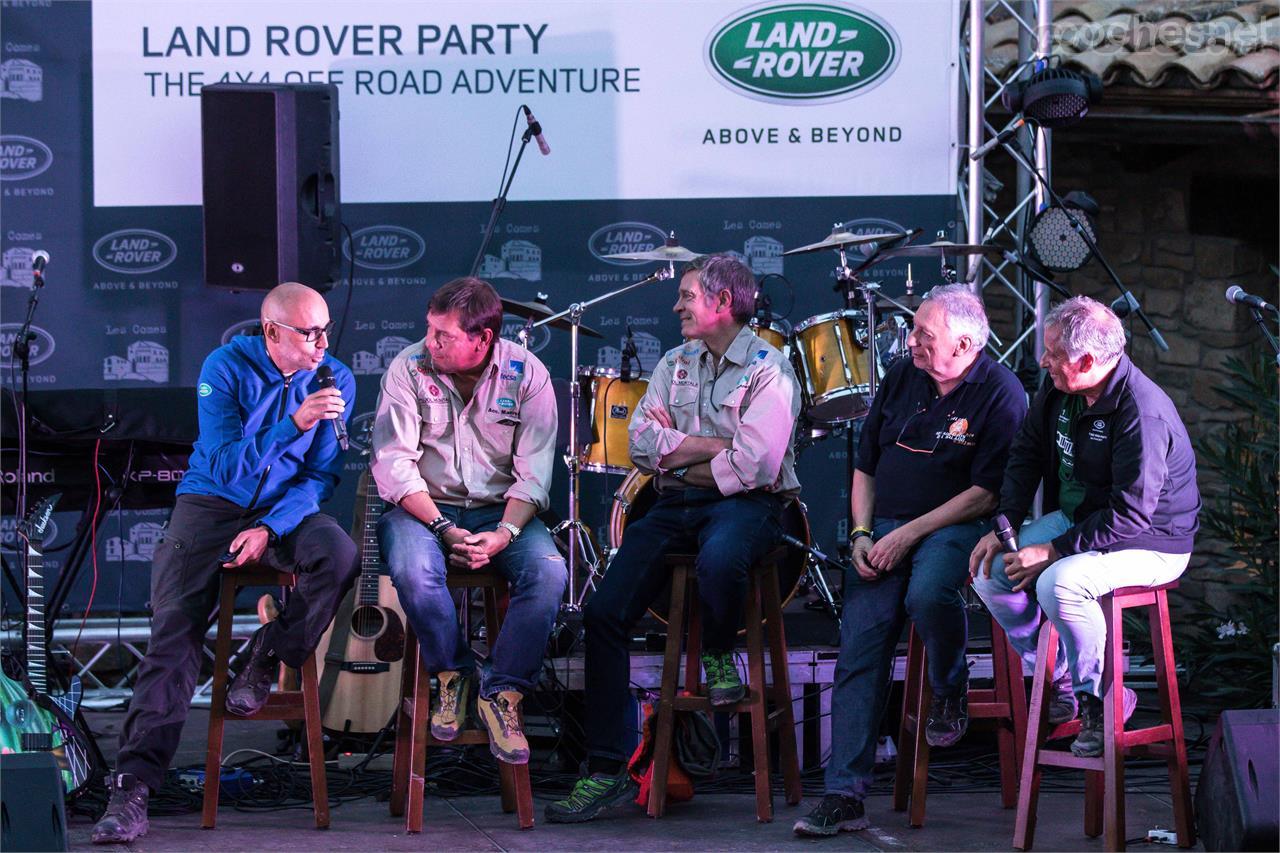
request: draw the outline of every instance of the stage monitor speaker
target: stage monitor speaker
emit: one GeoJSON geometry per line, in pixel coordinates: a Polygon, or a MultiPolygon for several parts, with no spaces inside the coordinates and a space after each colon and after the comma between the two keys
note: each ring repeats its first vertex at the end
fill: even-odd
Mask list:
{"type": "Polygon", "coordinates": [[[341,280],[341,222],[339,184],[339,111],[336,85],[212,84],[201,90],[203,197],[204,275],[208,285],[239,290],[265,291],[284,281],[298,281],[324,292],[341,280]]]}
{"type": "Polygon", "coordinates": [[[1280,801],[1280,771],[1277,766],[1280,749],[1280,709],[1230,710],[1223,712],[1210,742],[1197,785],[1195,801],[1200,837],[1206,850],[1274,851],[1280,848],[1277,806],[1280,801]]]}
{"type": "Polygon", "coordinates": [[[65,793],[62,777],[52,752],[8,753],[0,757],[0,849],[7,851],[31,851],[68,850],[64,801],[65,793]]]}

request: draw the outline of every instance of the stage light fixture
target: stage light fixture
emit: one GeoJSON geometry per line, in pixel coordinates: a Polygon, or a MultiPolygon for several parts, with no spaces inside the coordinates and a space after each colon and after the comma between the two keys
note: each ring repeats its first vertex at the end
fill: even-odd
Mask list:
{"type": "Polygon", "coordinates": [[[1011,113],[1020,114],[1032,123],[1051,129],[1072,125],[1085,117],[1090,107],[1101,99],[1102,85],[1100,78],[1090,72],[1060,68],[1060,57],[1054,57],[1045,66],[1034,72],[1028,80],[1008,86],[1002,94],[1002,102],[1011,113]]]}
{"type": "Polygon", "coordinates": [[[1076,271],[1087,264],[1093,253],[1089,244],[1097,241],[1094,224],[1098,211],[1097,203],[1086,193],[1077,191],[1069,193],[1062,199],[1063,205],[1050,206],[1039,213],[1032,222],[1027,233],[1028,254],[1040,265],[1053,272],[1063,273],[1076,271]],[[1088,237],[1088,242],[1081,233],[1081,228],[1088,237]]]}

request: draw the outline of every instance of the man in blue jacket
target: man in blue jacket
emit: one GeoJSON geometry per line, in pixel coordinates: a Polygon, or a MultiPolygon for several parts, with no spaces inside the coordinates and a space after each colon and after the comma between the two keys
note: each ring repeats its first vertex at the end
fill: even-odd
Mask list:
{"type": "MultiPolygon", "coordinates": [[[[975,588],[1028,665],[1033,665],[1042,613],[1061,633],[1048,721],[1057,725],[1081,716],[1081,730],[1070,750],[1079,757],[1100,756],[1104,747],[1101,685],[1107,628],[1097,598],[1119,587],[1160,585],[1178,578],[1189,564],[1200,506],[1194,454],[1185,428],[1170,398],[1124,355],[1125,335],[1119,318],[1103,304],[1078,296],[1057,306],[1046,318],[1041,365],[1048,375],[1013,443],[1002,485],[1000,507],[1015,531],[1026,517],[1042,482],[1045,515],[1021,528],[1017,552],[1003,556],[994,532],[979,541],[969,560],[975,588]]],[[[1136,694],[1125,688],[1124,713],[1126,721],[1136,705],[1136,694]]]]}
{"type": "Polygon", "coordinates": [[[326,303],[316,291],[297,283],[285,283],[269,292],[262,303],[263,336],[242,336],[214,351],[204,362],[197,391],[199,434],[163,540],[156,546],[152,567],[152,631],[123,726],[109,805],[92,832],[94,843],[129,842],[146,832],[148,792],[159,790],[179,741],[203,657],[203,637],[217,597],[219,570],[255,562],[298,574],[295,588],[277,619],[259,629],[251,641],[248,659],[229,689],[226,705],[232,713],[251,715],[264,705],[280,661],[297,668],[311,655],[359,571],[357,547],[334,519],[317,511],[339,480],[340,449],[329,420],[349,417],[346,402],[355,398],[351,372],[326,352],[331,324],[326,303]],[[335,386],[320,389],[315,372],[324,364],[332,370],[335,386]]]}

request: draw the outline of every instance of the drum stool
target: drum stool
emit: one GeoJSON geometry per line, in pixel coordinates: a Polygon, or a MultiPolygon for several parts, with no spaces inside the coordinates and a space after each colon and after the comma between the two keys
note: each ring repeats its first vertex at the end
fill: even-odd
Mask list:
{"type": "MultiPolygon", "coordinates": [[[[1002,806],[1007,809],[1016,806],[1018,773],[1027,724],[1027,701],[1021,661],[998,622],[992,616],[991,629],[993,687],[988,689],[969,689],[969,719],[990,719],[996,723],[1001,785],[1002,806]]],[[[910,803],[909,824],[914,829],[924,825],[930,748],[925,738],[925,725],[933,693],[927,675],[927,659],[923,641],[912,622],[909,634],[906,670],[893,795],[894,811],[905,811],[910,803]]]]}
{"type": "Polygon", "coordinates": [[[714,707],[701,691],[701,627],[694,554],[667,554],[666,561],[671,570],[671,595],[652,764],[653,771],[648,806],[649,817],[660,817],[665,809],[669,765],[673,746],[676,710],[750,713],[754,765],[757,819],[767,823],[774,817],[769,768],[768,728],[772,724],[779,732],[779,754],[784,776],[787,803],[794,806],[801,801],[802,791],[789,680],[787,651],[778,578],[778,566],[786,557],[786,547],[778,546],[758,561],[750,570],[745,606],[748,667],[748,694],[740,703],[714,707]],[[689,628],[686,644],[684,693],[677,695],[681,634],[687,611],[689,628]],[[767,626],[772,685],[766,683],[763,633],[767,626]],[[766,700],[772,699],[775,709],[770,715],[766,700]]]}
{"type": "Polygon", "coordinates": [[[241,716],[226,710],[235,598],[240,587],[269,586],[293,587],[295,575],[249,563],[236,569],[222,569],[221,574],[219,608],[218,613],[203,802],[202,827],[209,830],[215,827],[219,796],[224,725],[226,720],[277,721],[303,720],[309,761],[316,828],[329,828],[329,810],[316,661],[313,653],[300,668],[300,690],[285,689],[285,664],[280,665],[280,681],[262,709],[250,716],[241,716]]]}
{"type": "Polygon", "coordinates": [[[1105,833],[1106,850],[1125,850],[1125,818],[1124,759],[1127,751],[1162,755],[1167,758],[1178,845],[1185,848],[1195,844],[1187,759],[1170,626],[1167,591],[1178,586],[1177,580],[1157,587],[1123,587],[1099,598],[1107,628],[1102,681],[1105,745],[1102,757],[1077,757],[1069,752],[1045,749],[1045,741],[1075,735],[1080,729],[1079,718],[1049,730],[1047,711],[1059,635],[1054,623],[1044,620],[1040,630],[1021,774],[1013,847],[1028,851],[1033,845],[1041,766],[1069,767],[1086,770],[1084,830],[1089,838],[1105,833]],[[1123,713],[1123,610],[1134,607],[1147,608],[1163,723],[1149,728],[1125,731],[1123,713]]]}
{"type": "MultiPolygon", "coordinates": [[[[430,676],[421,661],[417,639],[411,625],[406,625],[401,691],[396,718],[396,739],[394,748],[390,810],[392,816],[405,815],[406,833],[422,832],[424,806],[426,753],[428,748],[489,744],[487,729],[464,729],[453,741],[440,741],[430,733],[430,676]]],[[[494,571],[449,571],[445,580],[449,588],[469,590],[475,588],[483,589],[486,635],[491,648],[501,628],[499,601],[507,595],[507,581],[494,571]]],[[[499,771],[502,806],[506,813],[517,812],[520,829],[530,829],[534,823],[532,796],[528,764],[514,765],[496,759],[499,771]]]]}

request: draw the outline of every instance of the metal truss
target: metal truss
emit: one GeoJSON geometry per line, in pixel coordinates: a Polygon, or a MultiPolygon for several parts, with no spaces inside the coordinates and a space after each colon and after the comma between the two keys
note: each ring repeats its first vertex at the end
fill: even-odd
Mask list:
{"type": "MultiPolygon", "coordinates": [[[[997,203],[1002,184],[989,174],[984,160],[970,161],[968,153],[1001,130],[988,122],[986,113],[1012,83],[1027,76],[1036,60],[1047,56],[1051,47],[1051,0],[970,0],[961,27],[961,93],[968,118],[961,132],[957,193],[959,232],[956,242],[971,243],[994,241],[1021,249],[1026,225],[1045,203],[1045,190],[1021,159],[1014,159],[1016,179],[1012,203],[1002,207],[997,203]],[[1017,60],[998,76],[984,62],[984,36],[988,21],[1011,18],[1016,22],[1019,37],[1017,60]]],[[[1042,321],[1048,310],[1048,288],[1031,278],[1007,259],[972,255],[967,278],[986,302],[990,298],[987,288],[998,287],[1012,295],[1013,322],[994,324],[1010,333],[1005,339],[993,328],[989,345],[995,357],[1014,370],[1033,369],[1040,357],[1043,335],[1042,321]]],[[[1047,182],[1050,177],[1050,131],[1026,126],[1009,143],[1034,154],[1027,157],[1047,182]]],[[[1003,156],[998,148],[987,157],[1003,156]]]]}

